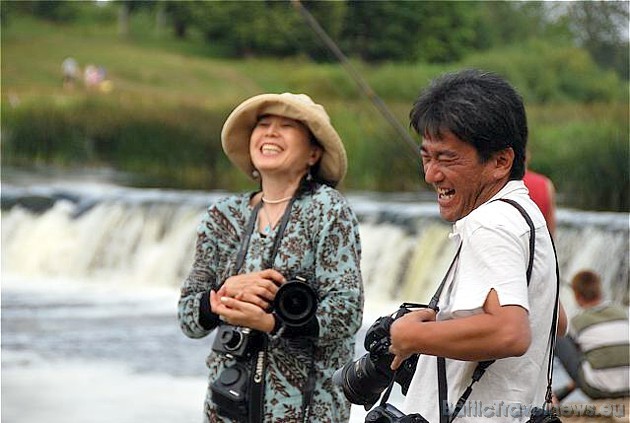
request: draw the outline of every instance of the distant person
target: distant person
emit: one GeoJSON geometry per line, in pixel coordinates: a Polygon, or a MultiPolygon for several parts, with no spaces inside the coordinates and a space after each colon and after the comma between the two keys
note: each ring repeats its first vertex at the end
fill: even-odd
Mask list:
{"type": "Polygon", "coordinates": [[[577,387],[592,399],[628,398],[630,394],[630,332],[627,309],[604,300],[603,296],[600,275],[590,270],[583,270],[574,275],[571,284],[575,299],[582,311],[570,320],[569,335],[558,339],[555,352],[572,380],[571,387],[577,387]]]}
{"type": "Polygon", "coordinates": [[[88,64],[84,70],[84,82],[85,86],[89,89],[93,89],[97,88],[101,80],[101,74],[99,71],[98,67],[92,64],[88,64]]]}
{"type": "Polygon", "coordinates": [[[347,166],[345,149],[324,108],[305,94],[260,94],[243,102],[228,116],[221,134],[223,149],[234,165],[259,184],[255,191],[227,196],[210,207],[199,227],[193,267],[183,285],[179,302],[179,321],[184,334],[192,338],[202,338],[216,331],[213,349],[206,362],[210,370],[210,382],[204,408],[205,422],[330,422],[341,423],[350,420],[350,404],[344,397],[342,388],[331,384],[333,372],[354,356],[355,336],[362,323],[363,289],[360,268],[361,245],[357,218],[344,197],[335,188],[345,175],[347,166]],[[314,289],[317,303],[315,313],[310,319],[286,320],[287,310],[298,316],[309,308],[304,285],[314,289]],[[286,293],[291,280],[302,287],[292,298],[286,293]]]}
{"type": "Polygon", "coordinates": [[[527,169],[523,178],[523,181],[529,192],[529,195],[539,208],[544,216],[548,228],[553,237],[556,229],[555,212],[556,205],[555,202],[555,188],[553,182],[546,176],[528,169],[527,169]]]}
{"type": "Polygon", "coordinates": [[[62,63],[63,87],[66,89],[73,89],[80,74],[78,63],[75,59],[71,57],[66,57],[62,63]]]}

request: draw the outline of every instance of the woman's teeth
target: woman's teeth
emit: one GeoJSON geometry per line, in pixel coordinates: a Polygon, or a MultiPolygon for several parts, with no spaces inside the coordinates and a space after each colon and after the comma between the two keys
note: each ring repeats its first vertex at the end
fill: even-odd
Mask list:
{"type": "Polygon", "coordinates": [[[264,144],[261,149],[262,153],[278,153],[282,151],[277,145],[268,144],[264,144]]]}

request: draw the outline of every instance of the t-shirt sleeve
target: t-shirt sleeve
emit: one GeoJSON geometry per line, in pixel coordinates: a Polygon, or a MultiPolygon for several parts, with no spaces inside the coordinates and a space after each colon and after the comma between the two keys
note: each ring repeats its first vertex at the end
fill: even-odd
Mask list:
{"type": "Polygon", "coordinates": [[[529,306],[526,274],[527,262],[529,253],[527,243],[502,226],[493,228],[479,227],[464,239],[457,269],[458,286],[453,296],[451,311],[454,316],[461,317],[479,313],[482,309],[491,288],[497,292],[499,301],[502,306],[511,305],[518,305],[529,311],[529,306]]]}

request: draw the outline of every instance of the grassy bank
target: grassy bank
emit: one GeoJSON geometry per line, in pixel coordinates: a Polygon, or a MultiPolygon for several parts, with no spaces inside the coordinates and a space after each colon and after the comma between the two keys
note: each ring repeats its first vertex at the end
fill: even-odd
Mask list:
{"type": "MultiPolygon", "coordinates": [[[[121,40],[112,26],[89,25],[66,27],[19,17],[2,29],[2,163],[16,165],[39,163],[63,166],[110,166],[137,174],[142,184],[183,188],[241,190],[250,183],[229,165],[220,148],[220,128],[230,110],[244,98],[263,92],[305,92],[325,105],[348,150],[350,166],[343,190],[409,191],[423,189],[417,158],[409,156],[400,138],[338,64],[314,64],[305,59],[286,60],[252,59],[237,61],[202,56],[202,46],[147,35],[121,40]],[[82,67],[89,63],[105,66],[112,90],[88,89],[80,83],[72,91],[61,86],[61,61],[71,54],[82,67]]],[[[565,205],[593,209],[628,210],[628,123],[627,86],[606,73],[599,72],[579,53],[563,70],[555,56],[545,46],[533,46],[545,62],[528,64],[514,51],[503,61],[498,60],[505,52],[469,57],[466,62],[442,66],[384,64],[376,67],[353,63],[404,126],[414,97],[431,78],[442,72],[464,66],[478,66],[502,72],[522,91],[528,107],[531,136],[532,167],[553,177],[565,205]],[[578,83],[581,101],[568,98],[565,89],[578,83]]]]}

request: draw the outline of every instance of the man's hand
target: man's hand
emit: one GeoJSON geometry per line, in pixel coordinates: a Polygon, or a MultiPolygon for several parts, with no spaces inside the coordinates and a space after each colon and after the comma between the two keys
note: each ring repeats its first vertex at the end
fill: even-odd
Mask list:
{"type": "Polygon", "coordinates": [[[436,321],[436,312],[432,309],[428,308],[410,312],[404,315],[394,321],[390,329],[391,344],[389,350],[389,352],[395,355],[394,359],[391,364],[391,369],[395,370],[408,358],[415,352],[405,340],[405,335],[410,327],[413,327],[419,323],[436,321]]]}

